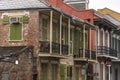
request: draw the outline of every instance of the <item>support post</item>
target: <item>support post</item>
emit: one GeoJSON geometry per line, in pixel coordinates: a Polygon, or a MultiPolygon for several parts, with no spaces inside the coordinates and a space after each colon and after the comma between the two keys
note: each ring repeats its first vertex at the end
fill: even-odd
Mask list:
{"type": "Polygon", "coordinates": [[[52,54],[52,33],[53,21],[53,11],[50,11],[50,54],[52,54]]]}
{"type": "Polygon", "coordinates": [[[68,20],[68,52],[70,56],[70,17],[68,20]]]}
{"type": "Polygon", "coordinates": [[[60,15],[60,55],[62,55],[62,15],[60,15]]]}
{"type": "Polygon", "coordinates": [[[86,48],[85,43],[85,28],[86,24],[84,24],[83,27],[83,58],[85,58],[85,46],[86,48]]]}

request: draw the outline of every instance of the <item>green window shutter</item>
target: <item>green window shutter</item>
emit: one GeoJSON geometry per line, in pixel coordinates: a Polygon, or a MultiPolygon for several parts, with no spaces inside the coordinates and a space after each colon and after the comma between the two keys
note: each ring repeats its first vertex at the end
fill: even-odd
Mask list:
{"type": "Polygon", "coordinates": [[[42,63],[41,66],[41,80],[47,80],[47,63],[42,63]]]}
{"type": "Polygon", "coordinates": [[[23,16],[23,23],[28,23],[29,21],[29,17],[27,16],[23,16]]]}
{"type": "Polygon", "coordinates": [[[48,22],[47,19],[42,19],[42,38],[43,40],[47,40],[47,26],[48,22]]]}
{"type": "Polygon", "coordinates": [[[68,80],[72,80],[72,66],[68,66],[67,68],[67,72],[68,80]]]}
{"type": "Polygon", "coordinates": [[[20,23],[16,24],[11,24],[10,27],[10,40],[21,40],[22,38],[22,24],[18,24],[20,23]]]}
{"type": "Polygon", "coordinates": [[[61,80],[65,80],[65,69],[66,65],[65,64],[61,64],[60,67],[60,74],[61,80]]]}
{"type": "Polygon", "coordinates": [[[69,28],[65,27],[65,44],[68,44],[68,29],[69,28]]]}
{"type": "Polygon", "coordinates": [[[74,54],[78,54],[79,53],[80,45],[80,32],[77,30],[75,30],[74,33],[74,54]]]}
{"type": "Polygon", "coordinates": [[[80,48],[83,48],[83,34],[84,33],[80,32],[80,48]]]}
{"type": "Polygon", "coordinates": [[[52,32],[53,38],[53,42],[56,42],[57,32],[57,23],[53,23],[53,34],[52,32]]]}
{"type": "Polygon", "coordinates": [[[79,67],[76,67],[76,80],[79,80],[80,73],[78,72],[80,71],[79,67]]]}
{"type": "Polygon", "coordinates": [[[51,71],[52,69],[51,77],[52,75],[52,80],[56,80],[57,78],[57,64],[52,64],[52,68],[51,71]]]}
{"type": "Polygon", "coordinates": [[[9,24],[9,18],[10,17],[7,16],[3,17],[2,21],[4,25],[5,24],[9,24]]]}

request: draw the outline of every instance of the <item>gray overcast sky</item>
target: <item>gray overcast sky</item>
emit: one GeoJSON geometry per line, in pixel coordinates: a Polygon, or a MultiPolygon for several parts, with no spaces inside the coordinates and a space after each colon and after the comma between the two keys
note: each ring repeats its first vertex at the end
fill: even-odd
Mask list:
{"type": "Polygon", "coordinates": [[[96,10],[99,9],[105,8],[106,7],[111,9],[120,13],[120,0],[89,0],[89,8],[92,9],[92,8],[96,10]]]}

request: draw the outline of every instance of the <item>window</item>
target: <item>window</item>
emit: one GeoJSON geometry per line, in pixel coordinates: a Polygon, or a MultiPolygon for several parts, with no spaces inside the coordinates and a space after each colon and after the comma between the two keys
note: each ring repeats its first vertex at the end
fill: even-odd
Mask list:
{"type": "Polygon", "coordinates": [[[68,27],[64,26],[62,26],[62,43],[66,45],[68,44],[68,27]]]}
{"type": "Polygon", "coordinates": [[[53,22],[53,31],[52,36],[53,34],[52,38],[53,36],[53,42],[56,42],[57,41],[58,33],[58,28],[57,23],[53,22]]]}
{"type": "Polygon", "coordinates": [[[71,29],[70,30],[70,54],[73,54],[73,34],[74,36],[73,32],[73,28],[71,29]]]}
{"type": "Polygon", "coordinates": [[[76,67],[76,80],[81,80],[79,79],[80,77],[80,68],[78,67],[76,67]]]}
{"type": "Polygon", "coordinates": [[[103,44],[104,40],[104,32],[102,28],[100,31],[100,46],[104,46],[104,42],[103,44]]]}
{"type": "Polygon", "coordinates": [[[47,72],[48,74],[47,70],[48,72],[47,67],[47,63],[42,63],[41,66],[41,80],[47,80],[47,72]]]}
{"type": "Polygon", "coordinates": [[[48,29],[47,24],[48,24],[48,20],[43,18],[42,21],[42,40],[47,40],[47,27],[48,29]]]}
{"type": "Polygon", "coordinates": [[[67,69],[67,76],[68,80],[72,80],[72,66],[68,66],[67,69]]]}
{"type": "Polygon", "coordinates": [[[60,67],[60,76],[61,80],[65,80],[65,71],[66,65],[65,64],[61,64],[60,67]]]}
{"type": "Polygon", "coordinates": [[[57,80],[57,64],[52,64],[52,69],[50,70],[52,70],[51,74],[52,78],[52,80],[57,80]]]}
{"type": "MultiPolygon", "coordinates": [[[[74,32],[74,54],[78,54],[79,53],[80,45],[80,31],[76,29],[74,32]]],[[[82,43],[81,42],[81,44],[82,44],[82,43]]]]}
{"type": "Polygon", "coordinates": [[[118,80],[118,69],[116,67],[115,72],[115,79],[113,80],[118,80]]]}
{"type": "Polygon", "coordinates": [[[22,24],[18,23],[13,24],[15,23],[11,24],[10,25],[10,40],[21,40],[22,38],[22,24]]]}
{"type": "Polygon", "coordinates": [[[107,31],[105,37],[106,37],[105,42],[106,46],[109,47],[109,44],[108,46],[109,42],[108,39],[109,41],[109,33],[107,31]]]}

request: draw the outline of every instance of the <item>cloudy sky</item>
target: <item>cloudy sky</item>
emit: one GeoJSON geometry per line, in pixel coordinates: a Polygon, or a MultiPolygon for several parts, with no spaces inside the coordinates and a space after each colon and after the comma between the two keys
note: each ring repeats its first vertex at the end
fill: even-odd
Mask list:
{"type": "Polygon", "coordinates": [[[89,6],[90,10],[91,8],[95,9],[95,10],[104,8],[105,7],[109,8],[120,13],[120,0],[89,0],[89,6]]]}

